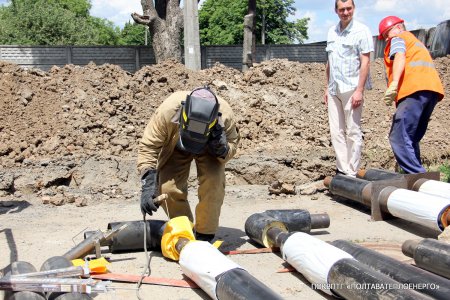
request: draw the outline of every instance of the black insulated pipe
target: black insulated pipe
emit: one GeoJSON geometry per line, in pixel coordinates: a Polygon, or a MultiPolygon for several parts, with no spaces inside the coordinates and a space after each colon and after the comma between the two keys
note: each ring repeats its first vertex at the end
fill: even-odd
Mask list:
{"type": "Polygon", "coordinates": [[[273,299],[275,300],[284,298],[277,294],[261,282],[255,278],[246,271],[240,268],[235,268],[221,274],[216,277],[216,291],[217,299],[222,300],[250,300],[273,299]]]}
{"type": "Polygon", "coordinates": [[[274,247],[280,245],[275,245],[267,239],[267,231],[273,227],[277,227],[281,229],[286,232],[288,232],[287,226],[280,222],[276,219],[264,213],[256,213],[248,217],[245,223],[245,231],[248,237],[254,241],[258,243],[267,247],[274,247]]]}
{"type": "Polygon", "coordinates": [[[416,265],[421,268],[429,271],[444,277],[450,279],[450,244],[445,243],[434,239],[427,238],[420,241],[410,240],[405,241],[402,246],[402,252],[407,256],[413,258],[416,265]]]}
{"type": "MultiPolygon", "coordinates": [[[[129,224],[109,240],[101,240],[100,246],[108,246],[110,253],[131,252],[144,251],[144,221],[132,221],[128,222],[113,222],[108,224],[108,229],[114,229],[120,227],[125,223],[129,224]]],[[[147,236],[147,250],[161,250],[161,241],[166,222],[161,220],[147,220],[146,232],[147,236]]],[[[84,239],[91,239],[91,236],[97,232],[95,231],[88,231],[84,233],[84,239]]],[[[90,253],[92,253],[91,249],[90,253]]]]}
{"type": "MultiPolygon", "coordinates": [[[[214,278],[216,283],[215,293],[218,300],[258,300],[262,299],[266,300],[278,300],[283,298],[269,288],[263,283],[241,268],[235,268],[224,272],[214,278]]],[[[179,238],[175,246],[176,250],[181,253],[183,249],[189,242],[189,240],[185,238],[179,238]]]]}
{"type": "MultiPolygon", "coordinates": [[[[328,281],[331,291],[335,294],[346,299],[430,299],[430,298],[413,290],[407,290],[401,289],[401,284],[389,277],[368,267],[357,260],[344,258],[337,261],[330,269],[328,273],[328,281]]],[[[271,226],[271,222],[278,222],[274,219],[262,213],[252,215],[247,219],[245,227],[247,235],[254,241],[261,245],[265,245],[263,241],[277,247],[281,247],[289,239],[290,235],[286,229],[282,229],[279,225],[275,226],[271,226]]]]}
{"type": "Polygon", "coordinates": [[[283,209],[281,210],[268,210],[264,211],[264,213],[285,224],[290,232],[296,231],[297,232],[302,232],[309,233],[313,229],[324,228],[328,228],[330,224],[330,219],[327,213],[319,214],[310,214],[309,211],[302,209],[283,209]]]}
{"type": "Polygon", "coordinates": [[[395,178],[399,178],[403,176],[402,175],[397,173],[385,170],[377,169],[367,169],[369,170],[360,171],[357,173],[357,177],[365,180],[372,181],[386,180],[395,178]]]}
{"type": "MultiPolygon", "coordinates": [[[[145,225],[143,221],[137,221],[127,222],[128,226],[122,230],[115,236],[111,240],[109,247],[111,253],[138,251],[144,251],[144,226],[146,231],[147,249],[150,250],[161,250],[161,243],[162,235],[167,221],[157,220],[147,220],[145,225]]],[[[120,222],[108,223],[108,229],[113,229],[124,224],[120,222]]]]}
{"type": "Polygon", "coordinates": [[[408,289],[402,289],[402,284],[383,274],[375,271],[368,266],[354,259],[344,258],[334,263],[330,269],[328,275],[328,279],[332,292],[345,299],[398,299],[407,300],[430,299],[431,298],[414,290],[408,289]]]}
{"type": "Polygon", "coordinates": [[[310,215],[311,219],[311,229],[317,229],[328,228],[330,225],[330,218],[328,214],[327,213],[323,213],[321,214],[312,214],[310,215]]]}
{"type": "MultiPolygon", "coordinates": [[[[72,262],[67,258],[63,256],[55,256],[46,260],[41,267],[40,271],[46,271],[64,268],[71,267],[73,266],[72,262]]],[[[48,300],[92,300],[93,298],[89,295],[84,293],[66,292],[48,292],[46,296],[48,300]]]]}
{"type": "MultiPolygon", "coordinates": [[[[27,262],[23,261],[15,261],[6,267],[4,271],[5,275],[3,278],[7,278],[11,275],[16,275],[36,272],[36,268],[31,264],[27,262]]],[[[46,300],[43,293],[38,292],[26,291],[15,291],[17,292],[9,291],[5,291],[4,296],[4,300],[46,300]]]]}
{"type": "Polygon", "coordinates": [[[404,263],[375,251],[347,241],[341,240],[335,240],[337,241],[330,242],[330,244],[350,254],[359,261],[375,270],[380,272],[403,284],[410,289],[414,289],[421,293],[428,295],[436,299],[447,299],[450,294],[450,281],[446,279],[429,272],[413,266],[409,264],[404,263]]]}
{"type": "Polygon", "coordinates": [[[347,176],[338,174],[329,181],[327,180],[325,183],[328,187],[331,193],[338,195],[345,198],[359,202],[369,207],[371,206],[371,202],[370,195],[371,197],[370,181],[365,180],[347,176]]]}

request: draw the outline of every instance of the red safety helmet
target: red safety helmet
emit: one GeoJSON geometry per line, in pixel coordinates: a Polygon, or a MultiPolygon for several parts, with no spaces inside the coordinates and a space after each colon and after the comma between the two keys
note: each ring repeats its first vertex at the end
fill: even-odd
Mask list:
{"type": "Polygon", "coordinates": [[[383,39],[383,36],[382,36],[385,31],[389,29],[393,26],[404,22],[404,20],[399,18],[395,16],[389,16],[382,19],[379,24],[379,34],[378,39],[381,40],[383,39]]]}

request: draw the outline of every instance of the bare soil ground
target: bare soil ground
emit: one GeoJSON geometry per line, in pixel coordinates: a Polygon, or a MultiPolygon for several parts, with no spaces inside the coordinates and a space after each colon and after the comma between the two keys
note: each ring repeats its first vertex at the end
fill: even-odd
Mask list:
{"type": "MultiPolygon", "coordinates": [[[[113,65],[79,67],[70,65],[45,72],[33,69],[24,70],[15,65],[0,62],[0,270],[15,260],[29,261],[38,269],[46,259],[66,252],[82,239],[81,231],[98,229],[105,230],[109,222],[139,220],[139,182],[135,166],[137,144],[154,109],[173,91],[208,84],[233,106],[242,138],[237,157],[227,165],[227,190],[218,237],[225,240],[221,250],[248,249],[257,247],[245,236],[244,223],[251,214],[269,209],[283,208],[302,208],[314,213],[328,213],[332,222],[329,228],[313,231],[314,236],[327,241],[344,239],[360,243],[406,262],[412,261],[401,253],[400,246],[406,239],[436,237],[438,233],[398,219],[382,222],[370,222],[370,209],[329,194],[321,182],[326,176],[334,175],[334,154],[330,143],[326,109],[322,101],[325,68],[323,64],[304,64],[282,60],[272,60],[259,64],[245,73],[219,65],[207,70],[194,72],[173,61],[146,67],[132,75],[113,65]],[[268,187],[274,180],[291,184],[296,194],[269,194],[268,187]]],[[[386,107],[380,100],[386,85],[381,60],[373,62],[371,71],[374,89],[366,92],[363,115],[364,145],[362,168],[383,168],[393,170],[395,163],[387,138],[393,108],[386,107]]],[[[250,273],[287,299],[321,299],[328,296],[310,288],[309,283],[298,273],[276,273],[286,265],[278,254],[231,255],[229,258],[246,268],[250,273]]],[[[450,154],[448,131],[450,120],[447,116],[450,104],[447,97],[436,107],[421,149],[424,162],[431,170],[448,161],[450,154]]],[[[143,299],[209,299],[204,291],[164,286],[146,285],[140,290],[143,299]]],[[[140,275],[145,268],[145,253],[108,254],[112,262],[108,269],[114,272],[140,275]]],[[[152,253],[151,276],[181,279],[183,275],[178,264],[163,258],[160,253],[152,253]]],[[[95,299],[136,299],[134,284],[121,283],[115,293],[98,294],[95,299]]],[[[435,61],[448,96],[450,92],[450,55],[435,61]]],[[[197,202],[195,173],[194,169],[190,178],[190,202],[193,209],[197,202]]],[[[152,218],[166,220],[162,209],[152,218]]]]}

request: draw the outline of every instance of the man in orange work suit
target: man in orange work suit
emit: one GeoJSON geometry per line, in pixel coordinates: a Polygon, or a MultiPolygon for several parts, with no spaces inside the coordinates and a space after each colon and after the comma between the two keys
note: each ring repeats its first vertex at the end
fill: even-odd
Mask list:
{"type": "Polygon", "coordinates": [[[425,46],[411,33],[405,29],[404,20],[394,16],[389,16],[381,20],[379,27],[379,39],[385,39],[386,45],[384,52],[384,59],[388,81],[388,87],[384,95],[384,101],[389,107],[394,101],[397,107],[392,123],[389,139],[397,163],[406,174],[427,172],[421,163],[419,143],[425,134],[430,117],[438,101],[442,100],[444,96],[443,87],[431,56],[425,46]]]}
{"type": "Polygon", "coordinates": [[[142,188],[141,199],[141,213],[152,215],[160,206],[154,201],[158,195],[167,193],[168,197],[163,208],[170,219],[180,216],[186,216],[194,223],[194,219],[188,200],[188,181],[191,163],[194,160],[197,167],[198,187],[198,203],[195,209],[195,232],[197,240],[209,241],[213,240],[219,225],[219,218],[225,194],[225,165],[236,153],[240,138],[231,106],[224,99],[216,96],[208,86],[198,88],[191,91],[177,91],[168,96],[156,110],[152,116],[144,131],[139,147],[137,167],[141,175],[142,188]]]}

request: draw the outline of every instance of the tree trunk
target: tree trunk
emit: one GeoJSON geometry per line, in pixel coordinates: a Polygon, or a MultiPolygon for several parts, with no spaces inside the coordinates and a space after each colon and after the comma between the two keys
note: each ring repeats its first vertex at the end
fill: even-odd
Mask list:
{"type": "Polygon", "coordinates": [[[255,62],[256,54],[255,28],[256,16],[256,0],[248,0],[248,14],[244,18],[244,30],[243,53],[243,60],[242,71],[244,72],[248,70],[255,62]]]}
{"type": "Polygon", "coordinates": [[[180,42],[180,37],[183,27],[183,14],[180,5],[180,0],[141,0],[141,5],[143,9],[143,16],[133,12],[131,16],[136,23],[145,25],[149,27],[150,35],[152,39],[152,46],[154,51],[156,63],[158,63],[171,58],[181,62],[182,58],[182,54],[180,42]]]}

